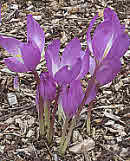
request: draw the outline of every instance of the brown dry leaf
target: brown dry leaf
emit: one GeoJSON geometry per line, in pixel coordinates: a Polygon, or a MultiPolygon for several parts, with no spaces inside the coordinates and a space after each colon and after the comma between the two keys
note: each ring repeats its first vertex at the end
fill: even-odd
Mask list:
{"type": "Polygon", "coordinates": [[[66,43],[68,39],[67,40],[67,36],[65,32],[63,32],[65,31],[61,32],[62,37],[60,41],[61,41],[62,44],[66,43]]]}
{"type": "Polygon", "coordinates": [[[21,158],[18,158],[14,161],[25,161],[25,160],[21,158]]]}
{"type": "Polygon", "coordinates": [[[122,116],[125,117],[130,118],[130,113],[128,113],[124,115],[122,116]]]}
{"type": "Polygon", "coordinates": [[[50,6],[54,11],[58,11],[58,10],[60,7],[59,3],[55,0],[51,0],[51,2],[50,6]]]}
{"type": "Polygon", "coordinates": [[[36,15],[38,16],[33,16],[34,19],[38,21],[42,19],[42,16],[40,15],[36,15]]]}
{"type": "Polygon", "coordinates": [[[37,157],[36,158],[35,156],[34,161],[42,161],[37,157]]]}
{"type": "Polygon", "coordinates": [[[69,148],[69,151],[75,153],[82,153],[87,152],[93,149],[94,149],[95,145],[95,143],[93,139],[89,138],[84,140],[80,143],[76,143],[78,144],[72,146],[72,147],[69,148]]]}
{"type": "Polygon", "coordinates": [[[3,154],[5,149],[5,145],[1,146],[0,144],[0,153],[3,154]]]}
{"type": "Polygon", "coordinates": [[[26,137],[29,138],[33,136],[34,136],[35,132],[34,130],[30,129],[27,134],[26,137]]]}
{"type": "Polygon", "coordinates": [[[77,7],[72,7],[74,8],[70,8],[68,12],[69,14],[73,14],[78,12],[79,10],[79,8],[77,7]]]}
{"type": "Polygon", "coordinates": [[[7,72],[7,74],[11,74],[15,75],[15,72],[10,71],[8,68],[4,68],[0,70],[2,72],[6,74],[7,72]]]}
{"type": "Polygon", "coordinates": [[[21,130],[22,135],[24,135],[27,131],[28,127],[27,120],[22,120],[21,118],[17,118],[16,120],[15,118],[15,124],[18,124],[21,130]]]}
{"type": "Polygon", "coordinates": [[[74,130],[72,139],[75,144],[76,141],[80,142],[83,141],[82,135],[81,135],[79,131],[75,131],[74,130]]]}
{"type": "Polygon", "coordinates": [[[8,126],[8,125],[4,123],[0,123],[0,132],[2,129],[2,131],[6,129],[8,126]]]}
{"type": "Polygon", "coordinates": [[[12,133],[14,133],[15,130],[17,133],[14,134],[19,135],[18,133],[19,132],[19,128],[17,127],[13,124],[12,124],[8,126],[4,131],[5,134],[12,133]]]}
{"type": "Polygon", "coordinates": [[[96,119],[93,121],[97,123],[97,124],[101,123],[103,119],[96,119]]]}
{"type": "Polygon", "coordinates": [[[30,128],[36,121],[36,118],[33,117],[28,115],[29,116],[25,119],[27,119],[27,123],[30,128]]]}
{"type": "Polygon", "coordinates": [[[123,85],[122,79],[120,82],[115,85],[115,90],[118,91],[119,91],[119,90],[123,85]]]}
{"type": "Polygon", "coordinates": [[[8,0],[10,4],[11,3],[15,3],[15,0],[8,0]]]}
{"type": "Polygon", "coordinates": [[[122,148],[122,150],[120,154],[121,158],[122,157],[128,156],[127,155],[129,151],[128,150],[130,149],[126,148],[122,148]]]}
{"type": "Polygon", "coordinates": [[[15,118],[13,117],[8,118],[6,121],[3,122],[9,124],[13,124],[15,118]]]}
{"type": "Polygon", "coordinates": [[[29,145],[28,146],[28,147],[22,149],[18,149],[15,151],[20,152],[25,152],[25,154],[29,155],[29,156],[34,153],[34,150],[31,144],[29,145]]]}
{"type": "Polygon", "coordinates": [[[59,0],[59,4],[60,6],[64,6],[64,0],[59,0]]]}
{"type": "Polygon", "coordinates": [[[120,117],[106,111],[104,113],[105,116],[112,119],[116,121],[120,121],[120,117]]]}

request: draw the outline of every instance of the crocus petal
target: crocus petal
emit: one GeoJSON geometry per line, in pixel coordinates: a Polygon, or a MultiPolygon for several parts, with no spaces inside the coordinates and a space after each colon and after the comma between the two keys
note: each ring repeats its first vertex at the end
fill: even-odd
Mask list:
{"type": "Polygon", "coordinates": [[[67,117],[70,118],[76,113],[77,109],[81,102],[83,98],[83,93],[81,85],[80,80],[76,80],[74,81],[69,85],[71,86],[64,86],[60,96],[61,96],[61,100],[63,109],[67,117]]]}
{"type": "MultiPolygon", "coordinates": [[[[94,33],[92,44],[94,52],[95,53],[93,53],[97,60],[101,61],[107,56],[110,54],[110,51],[113,46],[115,46],[114,43],[117,43],[122,35],[124,35],[124,26],[121,25],[116,13],[109,8],[106,8],[104,11],[104,22],[100,23],[97,27],[94,33]]],[[[118,55],[117,53],[116,55],[118,55]]]]}
{"type": "Polygon", "coordinates": [[[116,13],[116,11],[115,13],[112,9],[108,8],[105,8],[104,11],[104,21],[108,21],[113,23],[112,24],[114,28],[115,31],[114,31],[117,36],[119,32],[119,35],[121,31],[124,32],[125,30],[125,26],[121,25],[120,22],[120,21],[116,13]]]}
{"type": "Polygon", "coordinates": [[[8,58],[4,59],[4,61],[7,66],[11,71],[16,72],[22,72],[20,73],[24,72],[27,72],[28,70],[24,64],[17,60],[17,58],[13,57],[8,58]]]}
{"type": "Polygon", "coordinates": [[[47,73],[41,73],[40,78],[40,93],[43,98],[44,101],[49,100],[55,99],[54,98],[56,95],[56,85],[53,79],[51,79],[53,78],[49,76],[49,73],[45,72],[47,73]]]}
{"type": "Polygon", "coordinates": [[[76,79],[81,79],[88,73],[89,69],[89,50],[86,50],[86,52],[81,51],[81,56],[80,56],[82,63],[81,69],[79,74],[76,79]]]}
{"type": "Polygon", "coordinates": [[[81,70],[82,65],[82,61],[81,58],[78,58],[75,64],[74,64],[70,67],[70,71],[72,71],[72,77],[71,75],[72,80],[75,80],[79,74],[81,70]]]}
{"type": "Polygon", "coordinates": [[[93,50],[93,54],[96,58],[98,61],[102,61],[102,58],[106,56],[111,48],[114,40],[114,31],[112,27],[112,22],[110,21],[104,21],[104,22],[98,25],[94,33],[93,39],[92,42],[93,50]]]}
{"type": "Polygon", "coordinates": [[[34,44],[30,43],[26,43],[28,44],[24,44],[20,47],[22,55],[23,60],[25,65],[28,69],[28,70],[33,71],[40,62],[41,56],[41,54],[38,47],[34,44]]]}
{"type": "Polygon", "coordinates": [[[16,76],[15,77],[13,83],[13,85],[15,90],[19,91],[19,79],[18,75],[16,76]]]}
{"type": "Polygon", "coordinates": [[[33,15],[28,15],[27,18],[27,40],[28,42],[33,41],[34,41],[39,48],[39,49],[42,54],[43,47],[44,49],[45,39],[45,35],[42,29],[38,23],[36,22],[32,16],[33,15]]]}
{"type": "MultiPolygon", "coordinates": [[[[94,83],[92,88],[86,101],[85,104],[89,104],[96,96],[96,84],[94,83]]],[[[90,79],[88,82],[88,87],[90,85],[91,81],[90,79]]]]}
{"type": "Polygon", "coordinates": [[[99,85],[104,85],[112,81],[120,70],[121,66],[121,64],[120,59],[110,58],[111,59],[107,59],[102,62],[102,64],[99,69],[96,73],[96,80],[101,84],[99,85]]]}
{"type": "Polygon", "coordinates": [[[104,11],[104,21],[112,21],[115,25],[116,23],[116,27],[117,26],[120,28],[121,27],[119,19],[116,13],[116,11],[115,13],[112,9],[108,8],[105,8],[104,11]]]}
{"type": "Polygon", "coordinates": [[[76,63],[71,67],[67,66],[69,65],[64,66],[56,73],[54,78],[57,82],[59,85],[66,84],[70,83],[70,81],[71,83],[73,79],[74,81],[79,74],[81,69],[82,62],[80,58],[78,58],[76,63]]]}
{"type": "Polygon", "coordinates": [[[116,57],[118,59],[122,57],[128,49],[130,42],[130,38],[129,40],[128,34],[124,33],[121,33],[114,42],[110,51],[109,52],[108,57],[107,55],[108,59],[110,57],[116,57]]]}
{"type": "Polygon", "coordinates": [[[72,80],[72,76],[71,78],[72,74],[72,70],[71,72],[68,68],[68,66],[64,66],[56,73],[54,78],[56,82],[60,85],[70,83],[72,80]]]}
{"type": "Polygon", "coordinates": [[[98,14],[95,16],[94,16],[89,25],[88,30],[86,34],[86,36],[88,47],[91,53],[93,53],[92,43],[91,36],[91,31],[94,24],[98,16],[98,14]]]}
{"type": "Polygon", "coordinates": [[[89,61],[90,59],[89,64],[89,72],[91,75],[91,77],[94,73],[96,65],[96,63],[94,59],[94,57],[93,59],[90,55],[90,57],[89,61]]]}
{"type": "Polygon", "coordinates": [[[80,42],[78,38],[75,38],[73,39],[68,43],[63,52],[61,60],[61,64],[67,65],[71,65],[75,64],[76,59],[80,57],[81,47],[81,46],[80,42]]]}
{"type": "Polygon", "coordinates": [[[23,43],[18,40],[14,38],[9,38],[1,36],[0,37],[0,46],[4,48],[6,51],[7,49],[7,52],[13,56],[19,54],[19,48],[23,43]]]}
{"type": "Polygon", "coordinates": [[[59,51],[60,47],[60,41],[58,40],[53,40],[53,42],[49,45],[48,46],[48,47],[45,53],[46,64],[49,72],[53,77],[54,75],[57,71],[58,71],[60,63],[59,51]]]}
{"type": "Polygon", "coordinates": [[[89,49],[100,63],[108,54],[109,54],[112,47],[114,43],[119,37],[119,36],[123,31],[124,33],[124,26],[123,28],[115,12],[110,9],[111,8],[108,8],[104,9],[104,21],[97,26],[95,32],[94,30],[94,34],[93,39],[91,44],[90,31],[95,20],[96,15],[95,17],[94,17],[90,24],[87,35],[87,41],[89,49]]]}

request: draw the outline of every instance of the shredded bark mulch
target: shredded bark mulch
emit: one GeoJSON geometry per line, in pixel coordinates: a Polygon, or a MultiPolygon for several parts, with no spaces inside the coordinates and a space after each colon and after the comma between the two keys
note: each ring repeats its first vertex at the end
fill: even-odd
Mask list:
{"type": "MultiPolygon", "coordinates": [[[[130,161],[130,63],[130,48],[121,60],[122,66],[120,73],[117,76],[112,82],[100,88],[93,106],[91,122],[91,135],[88,136],[86,127],[87,111],[87,107],[84,107],[77,125],[74,129],[72,138],[68,148],[64,157],[59,156],[57,151],[63,123],[56,120],[55,124],[56,130],[53,142],[49,145],[46,139],[39,136],[38,114],[35,105],[35,97],[36,83],[32,74],[33,73],[27,73],[19,74],[20,82],[19,89],[14,89],[13,82],[16,73],[10,72],[4,64],[3,59],[9,55],[0,47],[0,126],[0,161],[130,161]]],[[[41,26],[45,32],[45,47],[54,39],[61,39],[61,53],[65,46],[72,38],[77,37],[80,39],[83,50],[86,48],[86,33],[89,23],[93,17],[99,10],[104,8],[105,6],[113,8],[117,13],[122,24],[126,24],[126,29],[130,37],[130,5],[128,0],[111,0],[109,1],[95,0],[30,0],[32,1],[24,0],[20,1],[16,0],[1,0],[2,10],[2,21],[0,27],[0,35],[13,37],[26,42],[26,16],[31,13],[41,26]]],[[[38,71],[45,70],[45,62],[43,59],[38,67],[38,71]]],[[[83,87],[86,87],[87,83],[84,79],[83,82],[83,87]]],[[[102,20],[98,19],[95,26],[102,20]]]]}

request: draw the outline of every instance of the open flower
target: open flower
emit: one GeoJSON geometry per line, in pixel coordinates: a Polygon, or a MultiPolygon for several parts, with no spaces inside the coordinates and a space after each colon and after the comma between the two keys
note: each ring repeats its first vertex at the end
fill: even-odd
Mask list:
{"type": "Polygon", "coordinates": [[[50,74],[55,80],[59,85],[65,84],[69,84],[71,82],[76,79],[80,79],[88,72],[89,62],[89,57],[88,53],[85,54],[81,49],[80,40],[79,42],[78,38],[75,38],[69,42],[65,48],[63,52],[61,57],[59,56],[60,42],[59,40],[54,40],[48,47],[45,53],[45,57],[47,64],[48,71],[50,74]]]}
{"type": "Polygon", "coordinates": [[[93,76],[93,74],[96,70],[95,76],[96,74],[96,80],[102,85],[106,84],[113,80],[114,78],[120,70],[121,64],[120,59],[125,53],[128,49],[129,44],[129,40],[128,36],[125,32],[125,30],[124,26],[121,25],[119,20],[115,12],[110,9],[111,8],[108,8],[104,9],[104,21],[98,25],[94,33],[92,41],[91,38],[90,33],[94,23],[95,22],[98,15],[95,16],[90,23],[87,34],[87,41],[90,52],[93,54],[94,58],[91,57],[90,60],[90,72],[93,76]]]}
{"type": "Polygon", "coordinates": [[[16,72],[24,72],[31,71],[35,70],[36,66],[40,63],[41,55],[42,52],[44,48],[45,38],[44,33],[42,29],[38,23],[33,19],[32,15],[28,15],[27,18],[27,43],[24,43],[14,38],[0,36],[0,46],[2,46],[11,56],[11,57],[4,59],[5,63],[10,70],[16,72]]]}
{"type": "Polygon", "coordinates": [[[84,95],[84,94],[81,87],[80,79],[84,77],[87,73],[89,69],[89,54],[88,50],[85,52],[81,50],[81,48],[80,41],[77,39],[79,38],[74,38],[68,43],[64,50],[61,57],[59,54],[60,45],[60,41],[58,40],[54,40],[48,47],[45,53],[45,57],[47,64],[48,71],[49,73],[54,79],[59,86],[61,86],[61,91],[59,101],[62,106],[66,116],[69,118],[70,118],[74,115],[77,110],[77,109],[81,102],[84,95]]]}

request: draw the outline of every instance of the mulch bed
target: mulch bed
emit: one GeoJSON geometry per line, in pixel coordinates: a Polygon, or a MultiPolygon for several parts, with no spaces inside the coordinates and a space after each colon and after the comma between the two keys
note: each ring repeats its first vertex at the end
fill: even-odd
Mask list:
{"type": "MultiPolygon", "coordinates": [[[[13,84],[13,80],[16,75],[15,73],[9,71],[2,61],[5,58],[9,56],[1,47],[0,64],[0,141],[0,161],[130,161],[130,64],[129,66],[130,58],[130,49],[121,60],[122,66],[120,73],[117,76],[111,83],[100,88],[93,106],[91,122],[91,135],[88,136],[86,127],[87,107],[83,109],[81,116],[73,132],[70,144],[64,157],[59,156],[57,149],[59,144],[59,140],[63,123],[56,120],[55,124],[56,130],[54,140],[51,145],[48,144],[46,139],[39,136],[39,128],[37,111],[35,105],[35,95],[36,83],[31,72],[27,73],[19,74],[20,82],[19,90],[14,89],[13,84]],[[15,104],[10,103],[12,99],[15,104]]],[[[117,13],[121,22],[126,24],[126,28],[130,36],[130,9],[127,1],[111,0],[112,1],[90,0],[44,0],[33,0],[29,1],[25,0],[20,1],[16,0],[1,0],[2,8],[2,22],[0,28],[0,34],[6,36],[10,36],[18,39],[22,41],[26,41],[26,16],[31,13],[45,31],[46,42],[45,47],[54,39],[61,39],[61,53],[65,46],[73,37],[77,37],[80,39],[83,50],[86,48],[86,33],[89,23],[98,10],[104,8],[104,6],[112,7],[117,13]]],[[[38,72],[45,68],[45,61],[43,59],[38,68],[38,72]]],[[[87,84],[83,79],[83,87],[87,84]]],[[[100,21],[99,19],[96,21],[97,25],[100,21]]]]}

